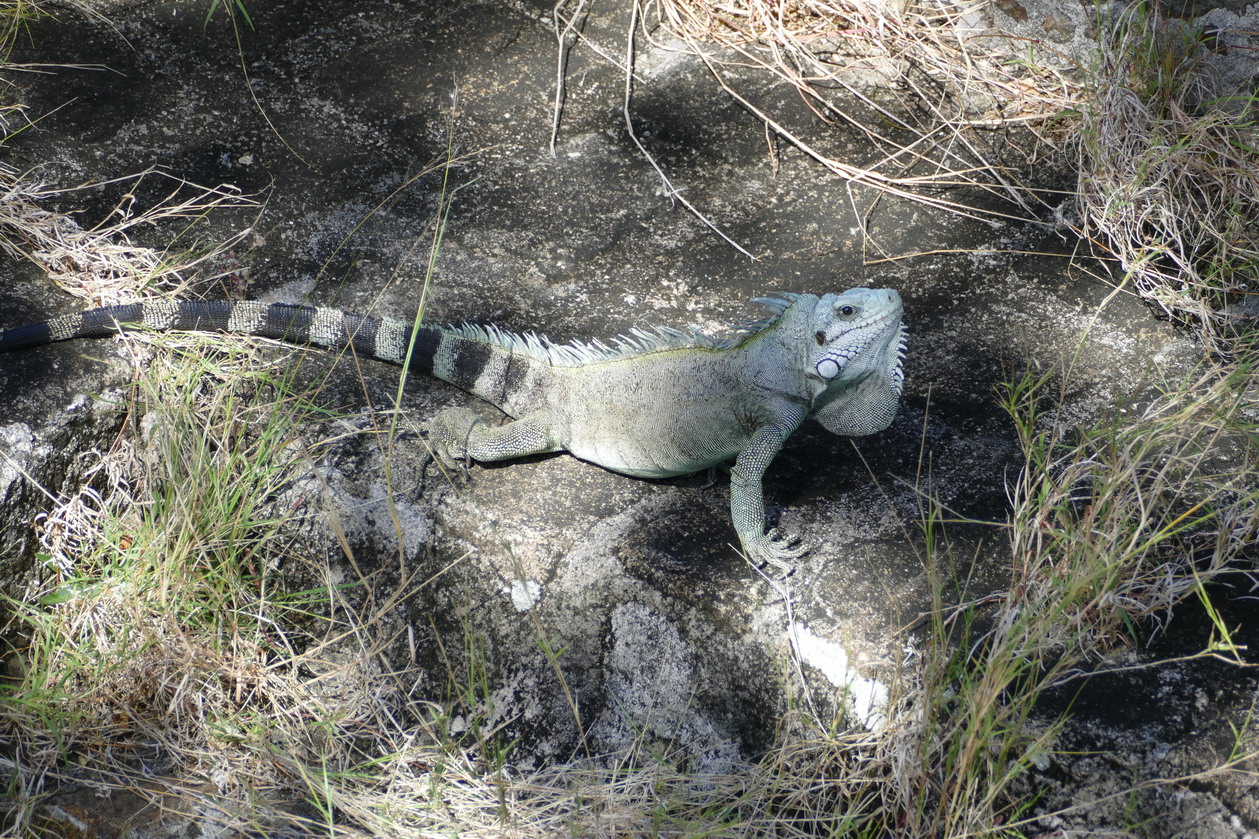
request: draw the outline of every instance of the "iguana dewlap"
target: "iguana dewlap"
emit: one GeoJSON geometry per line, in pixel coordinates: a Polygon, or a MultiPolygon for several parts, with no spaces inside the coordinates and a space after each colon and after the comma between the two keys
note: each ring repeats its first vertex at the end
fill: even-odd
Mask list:
{"type": "Polygon", "coordinates": [[[733,459],[731,501],[732,520],[748,558],[785,570],[806,548],[766,527],[761,477],[785,441],[810,416],[838,435],[866,435],[888,427],[897,410],[903,382],[902,363],[905,338],[900,297],[894,290],[854,288],[841,294],[795,295],[758,299],[773,312],[727,341],[673,329],[637,330],[612,342],[556,344],[534,334],[513,334],[491,326],[414,327],[410,322],[292,304],[218,301],[160,301],[104,307],[0,332],[0,353],[78,337],[98,337],[128,330],[203,330],[255,335],[354,352],[400,364],[436,376],[498,407],[514,420],[491,426],[465,407],[442,410],[427,426],[436,457],[449,464],[459,460],[496,461],[561,450],[620,473],[656,479],[695,472],[733,459]]]}

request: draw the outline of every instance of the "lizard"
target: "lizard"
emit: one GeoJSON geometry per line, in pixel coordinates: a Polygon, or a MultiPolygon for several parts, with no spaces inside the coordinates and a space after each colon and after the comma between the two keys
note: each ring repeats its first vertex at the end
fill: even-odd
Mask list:
{"type": "Polygon", "coordinates": [[[431,449],[442,465],[490,462],[561,450],[618,473],[644,478],[666,478],[697,472],[733,461],[730,494],[731,517],[743,551],[749,560],[789,573],[808,548],[797,538],[767,527],[762,476],[789,436],[811,417],[835,434],[857,436],[884,430],[896,415],[902,390],[906,332],[901,298],[895,290],[855,288],[822,295],[788,293],[754,300],[769,309],[769,316],[745,323],[728,339],[674,328],[635,329],[608,344],[601,341],[556,343],[535,333],[512,333],[493,325],[434,326],[299,304],[211,300],[148,301],[97,308],[0,331],[0,353],[76,338],[101,337],[130,330],[227,332],[351,352],[402,365],[445,381],[499,408],[510,420],[494,426],[465,406],[440,410],[425,426],[431,449]]]}

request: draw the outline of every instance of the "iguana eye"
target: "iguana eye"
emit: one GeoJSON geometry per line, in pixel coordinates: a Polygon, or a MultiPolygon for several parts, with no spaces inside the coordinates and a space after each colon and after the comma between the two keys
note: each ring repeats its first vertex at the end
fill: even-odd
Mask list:
{"type": "Polygon", "coordinates": [[[823,331],[819,331],[815,333],[815,340],[819,346],[824,345],[826,341],[826,336],[823,331]]]}
{"type": "Polygon", "coordinates": [[[856,313],[855,307],[851,305],[844,305],[838,308],[838,312],[841,316],[850,317],[856,313]]]}

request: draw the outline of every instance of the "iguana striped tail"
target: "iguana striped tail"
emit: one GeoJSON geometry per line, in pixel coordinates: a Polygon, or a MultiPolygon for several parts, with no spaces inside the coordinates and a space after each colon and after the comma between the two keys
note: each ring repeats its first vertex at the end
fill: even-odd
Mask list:
{"type": "MultiPolygon", "coordinates": [[[[124,304],[97,308],[7,330],[0,330],[0,352],[14,351],[70,339],[106,337],[124,331],[205,331],[266,337],[300,345],[311,345],[337,351],[349,349],[361,355],[401,365],[406,362],[412,331],[411,322],[349,313],[337,309],[285,303],[177,300],[124,304]]],[[[445,380],[514,414],[528,401],[541,369],[548,366],[546,359],[512,350],[511,339],[524,346],[524,340],[499,331],[483,334],[471,328],[420,327],[416,335],[410,369],[445,380]]]]}

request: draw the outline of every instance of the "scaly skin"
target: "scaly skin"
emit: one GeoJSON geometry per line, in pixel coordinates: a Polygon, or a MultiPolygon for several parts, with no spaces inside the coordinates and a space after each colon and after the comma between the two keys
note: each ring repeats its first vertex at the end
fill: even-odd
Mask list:
{"type": "Polygon", "coordinates": [[[638,332],[613,344],[557,345],[531,335],[519,336],[490,327],[414,327],[410,323],[305,306],[214,301],[164,301],[98,309],[0,332],[0,353],[78,337],[97,337],[131,329],[202,330],[258,335],[334,349],[346,349],[401,364],[448,381],[504,410],[513,420],[490,426],[465,407],[445,409],[427,427],[436,458],[447,464],[470,460],[489,462],[563,450],[617,472],[656,479],[695,472],[732,460],[730,515],[748,559],[788,572],[806,549],[796,538],[767,528],[762,486],[764,473],[789,436],[810,416],[836,434],[865,435],[884,429],[895,416],[901,391],[902,305],[896,291],[860,289],[822,296],[796,295],[760,300],[775,314],[727,342],[673,330],[638,332]]]}

